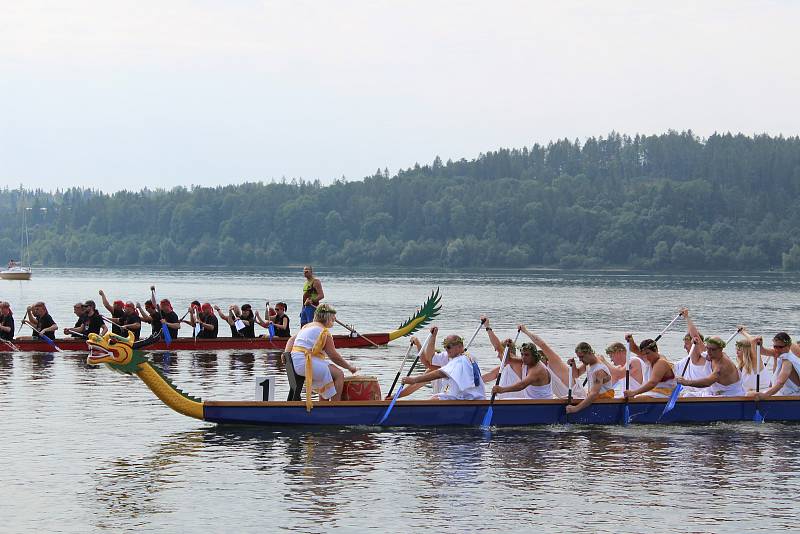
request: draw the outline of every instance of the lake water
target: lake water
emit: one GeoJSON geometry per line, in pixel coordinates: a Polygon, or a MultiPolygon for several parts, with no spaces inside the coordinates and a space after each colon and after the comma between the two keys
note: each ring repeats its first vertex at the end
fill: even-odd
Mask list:
{"type": "MultiPolygon", "coordinates": [[[[444,531],[732,532],[797,531],[800,478],[800,426],[785,424],[720,424],[705,426],[553,427],[497,429],[489,435],[476,429],[302,429],[220,428],[176,414],[157,400],[139,380],[85,365],[85,354],[0,354],[0,532],[213,532],[413,530],[444,531]]],[[[498,335],[512,335],[517,322],[523,322],[565,356],[583,339],[599,350],[629,331],[641,338],[654,336],[686,304],[704,333],[728,335],[741,323],[769,337],[781,329],[797,334],[800,277],[780,274],[648,275],[625,273],[504,272],[474,273],[321,271],[325,292],[341,318],[364,332],[390,331],[415,311],[434,287],[441,287],[443,312],[436,322],[444,333],[472,334],[481,313],[488,314],[498,335]]],[[[30,282],[0,281],[0,299],[10,301],[19,320],[26,304],[43,299],[61,327],[72,323],[71,303],[97,297],[100,287],[113,299],[146,300],[151,282],[182,311],[193,298],[222,305],[286,301],[295,328],[303,278],[298,270],[277,270],[269,273],[205,271],[175,273],[113,270],[38,270],[30,282]]],[[[255,376],[279,374],[274,354],[221,351],[217,354],[181,352],[168,359],[164,369],[179,387],[206,400],[252,400],[255,376]]],[[[378,378],[386,392],[407,346],[399,340],[386,348],[343,350],[344,357],[378,378]]],[[[662,352],[676,359],[681,355],[681,321],[661,341],[662,352]]],[[[473,349],[486,370],[493,358],[486,335],[480,332],[473,349]]],[[[277,397],[286,398],[285,377],[279,376],[277,397]]]]}

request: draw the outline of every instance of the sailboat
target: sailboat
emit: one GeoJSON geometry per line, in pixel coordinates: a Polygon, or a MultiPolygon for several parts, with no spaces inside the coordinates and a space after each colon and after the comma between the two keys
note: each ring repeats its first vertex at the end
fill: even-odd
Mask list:
{"type": "Polygon", "coordinates": [[[12,259],[9,261],[7,269],[0,271],[0,279],[9,280],[29,280],[32,275],[30,266],[29,243],[26,215],[27,210],[32,208],[23,208],[23,222],[20,239],[20,250],[24,255],[24,259],[19,261],[12,259]]]}

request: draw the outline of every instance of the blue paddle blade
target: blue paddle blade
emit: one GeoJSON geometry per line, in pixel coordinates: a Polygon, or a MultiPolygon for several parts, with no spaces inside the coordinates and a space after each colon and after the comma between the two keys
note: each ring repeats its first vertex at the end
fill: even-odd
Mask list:
{"type": "Polygon", "coordinates": [[[756,408],[756,409],[753,420],[757,423],[762,423],[764,422],[764,418],[763,416],[760,412],[758,408],[756,408]]]}
{"type": "Polygon", "coordinates": [[[53,348],[57,350],[57,348],[53,340],[46,336],[47,335],[41,334],[40,337],[42,339],[49,345],[53,348]]]}
{"type": "Polygon", "coordinates": [[[275,331],[274,324],[270,323],[268,326],[269,335],[269,339],[271,342],[275,334],[275,331]]]}
{"type": "Polygon", "coordinates": [[[673,390],[661,416],[662,417],[674,408],[676,402],[682,388],[682,384],[678,384],[673,390]]]}
{"type": "Polygon", "coordinates": [[[389,405],[384,413],[382,417],[377,424],[382,425],[386,421],[400,394],[403,389],[403,384],[398,389],[389,405]]]}
{"type": "Polygon", "coordinates": [[[483,429],[487,429],[491,426],[491,422],[493,417],[493,407],[490,405],[483,419],[481,426],[483,429]]]}
{"type": "Polygon", "coordinates": [[[162,333],[165,341],[168,346],[171,343],[172,339],[168,327],[167,329],[167,325],[162,323],[162,333]]]}
{"type": "Polygon", "coordinates": [[[629,406],[627,403],[624,405],[623,414],[623,425],[627,426],[629,424],[630,420],[630,411],[629,406]]]}

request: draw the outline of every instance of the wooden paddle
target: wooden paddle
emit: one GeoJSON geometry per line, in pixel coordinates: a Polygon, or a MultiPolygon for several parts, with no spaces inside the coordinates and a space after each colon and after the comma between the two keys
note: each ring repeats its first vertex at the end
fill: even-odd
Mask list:
{"type": "MultiPolygon", "coordinates": [[[[496,380],[495,386],[499,385],[503,370],[505,366],[507,358],[511,345],[516,346],[516,343],[522,329],[518,329],[515,338],[511,344],[507,344],[505,348],[496,380]]],[[[490,403],[481,425],[482,429],[487,429],[490,427],[493,416],[493,404],[497,394],[493,391],[490,399],[490,403]]]]}
{"type": "Polygon", "coordinates": [[[363,335],[359,333],[352,327],[342,322],[337,318],[334,321],[345,328],[353,334],[365,340],[375,347],[381,347],[377,344],[363,335]]]}

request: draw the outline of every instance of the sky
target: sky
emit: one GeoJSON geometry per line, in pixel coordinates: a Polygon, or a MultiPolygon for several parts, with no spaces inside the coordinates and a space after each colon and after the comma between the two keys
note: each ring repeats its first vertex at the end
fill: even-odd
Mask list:
{"type": "Polygon", "coordinates": [[[690,129],[700,136],[728,132],[800,135],[799,1],[558,1],[389,1],[103,0],[0,0],[0,187],[91,187],[108,191],[300,178],[328,183],[343,176],[355,181],[386,167],[392,172],[435,159],[471,159],[496,148],[528,146],[560,138],[579,139],[616,132],[651,134],[690,129]]]}

